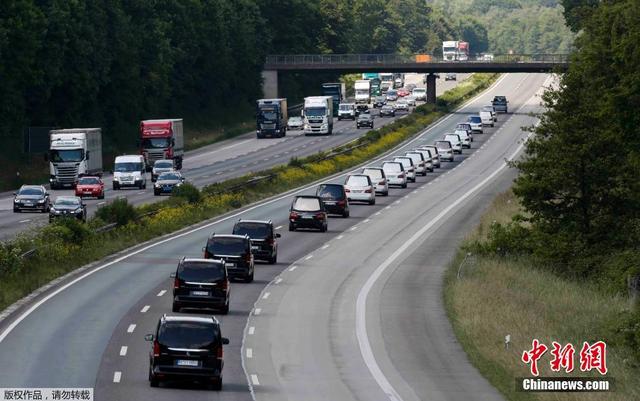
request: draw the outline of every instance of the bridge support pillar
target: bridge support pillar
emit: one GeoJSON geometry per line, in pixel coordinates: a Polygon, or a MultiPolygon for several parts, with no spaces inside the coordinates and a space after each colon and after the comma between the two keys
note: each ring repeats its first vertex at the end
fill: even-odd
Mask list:
{"type": "Polygon", "coordinates": [[[262,79],[263,85],[262,83],[263,94],[264,98],[269,99],[274,98],[278,98],[278,70],[263,70],[262,73],[262,79]]]}
{"type": "Polygon", "coordinates": [[[431,73],[429,73],[426,78],[426,102],[430,104],[435,104],[436,102],[436,78],[435,74],[431,73]]]}

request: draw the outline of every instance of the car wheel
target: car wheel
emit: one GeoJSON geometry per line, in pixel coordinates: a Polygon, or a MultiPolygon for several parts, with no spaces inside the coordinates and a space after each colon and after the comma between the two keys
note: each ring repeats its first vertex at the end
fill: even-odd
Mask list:
{"type": "Polygon", "coordinates": [[[252,270],[250,274],[251,275],[246,276],[244,280],[246,283],[250,283],[253,282],[254,278],[254,270],[252,270]]]}
{"type": "Polygon", "coordinates": [[[100,199],[104,199],[105,197],[104,193],[103,193],[97,198],[100,199]]]}
{"type": "Polygon", "coordinates": [[[215,391],[221,391],[222,389],[222,378],[215,378],[210,386],[211,389],[215,391]]]}
{"type": "Polygon", "coordinates": [[[153,387],[158,387],[159,385],[159,381],[152,373],[150,368],[149,373],[149,378],[150,386],[153,387]]]}
{"type": "Polygon", "coordinates": [[[402,189],[407,188],[407,183],[405,183],[401,185],[401,188],[404,188],[402,189]]]}
{"type": "Polygon", "coordinates": [[[369,205],[375,205],[376,203],[375,197],[374,199],[373,199],[369,201],[369,205]]]}
{"type": "Polygon", "coordinates": [[[180,312],[181,307],[180,306],[179,304],[174,302],[172,305],[172,312],[176,313],[180,312]]]}
{"type": "Polygon", "coordinates": [[[289,225],[289,231],[295,231],[295,227],[291,222],[289,225]]]}
{"type": "Polygon", "coordinates": [[[384,196],[388,196],[389,195],[389,191],[386,191],[381,194],[384,196]]]}
{"type": "Polygon", "coordinates": [[[342,215],[343,218],[348,218],[350,216],[350,212],[349,210],[345,210],[342,215]]]}
{"type": "Polygon", "coordinates": [[[220,309],[220,314],[225,315],[227,315],[229,311],[229,302],[227,299],[227,303],[221,308],[220,309]]]}
{"type": "Polygon", "coordinates": [[[277,254],[273,256],[274,257],[269,258],[268,263],[271,264],[276,264],[277,262],[277,254]]]}
{"type": "Polygon", "coordinates": [[[322,226],[320,230],[320,232],[324,232],[323,233],[327,231],[327,226],[326,224],[322,226]]]}
{"type": "Polygon", "coordinates": [[[13,211],[15,213],[21,213],[21,209],[17,208],[14,208],[13,211]]]}
{"type": "Polygon", "coordinates": [[[161,194],[159,192],[155,191],[154,192],[154,196],[158,196],[161,194]]]}
{"type": "Polygon", "coordinates": [[[119,188],[119,186],[117,184],[113,183],[112,188],[114,190],[118,190],[119,188]]]}

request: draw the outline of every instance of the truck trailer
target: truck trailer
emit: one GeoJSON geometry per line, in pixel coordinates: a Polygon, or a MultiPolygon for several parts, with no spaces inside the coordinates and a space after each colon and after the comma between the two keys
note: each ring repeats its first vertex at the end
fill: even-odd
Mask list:
{"type": "Polygon", "coordinates": [[[74,128],[72,129],[61,129],[51,130],[49,134],[50,138],[49,152],[47,156],[50,170],[50,184],[52,190],[65,187],[74,187],[78,181],[79,177],[90,175],[102,175],[103,170],[102,161],[102,138],[101,128],[74,128]]]}
{"type": "Polygon", "coordinates": [[[357,80],[354,85],[355,91],[355,100],[357,104],[369,104],[371,99],[371,81],[367,80],[357,80]]]}

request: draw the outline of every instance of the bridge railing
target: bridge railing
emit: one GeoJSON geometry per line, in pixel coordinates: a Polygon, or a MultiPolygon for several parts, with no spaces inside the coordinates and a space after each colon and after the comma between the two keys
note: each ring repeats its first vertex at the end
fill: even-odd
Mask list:
{"type": "Polygon", "coordinates": [[[478,54],[470,55],[467,60],[446,60],[442,56],[422,55],[384,54],[304,54],[302,55],[269,55],[266,59],[266,64],[274,66],[282,65],[388,65],[434,63],[456,63],[460,62],[471,63],[564,63],[568,62],[569,54],[496,54],[489,56],[478,54]]]}

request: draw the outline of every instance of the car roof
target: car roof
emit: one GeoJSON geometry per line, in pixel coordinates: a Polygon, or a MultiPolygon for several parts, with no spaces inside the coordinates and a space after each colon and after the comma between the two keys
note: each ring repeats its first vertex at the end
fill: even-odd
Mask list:
{"type": "Polygon", "coordinates": [[[321,186],[331,186],[344,187],[343,184],[333,183],[322,183],[318,185],[321,186]]]}
{"type": "Polygon", "coordinates": [[[214,325],[219,325],[218,320],[213,316],[196,316],[176,315],[174,316],[166,314],[162,316],[161,321],[166,322],[191,322],[208,323],[214,325]]]}
{"type": "Polygon", "coordinates": [[[310,198],[317,199],[321,200],[321,197],[313,195],[296,195],[294,199],[294,200],[300,198],[310,198]]]}
{"type": "Polygon", "coordinates": [[[19,190],[31,188],[45,190],[44,186],[40,185],[22,185],[19,190]]]}
{"type": "Polygon", "coordinates": [[[246,235],[226,234],[219,234],[213,233],[209,238],[209,239],[218,238],[227,238],[244,239],[248,239],[250,238],[246,235]]]}
{"type": "Polygon", "coordinates": [[[98,176],[94,176],[88,175],[89,176],[85,176],[79,177],[79,179],[88,178],[93,178],[98,179],[102,178],[98,176]]]}
{"type": "Polygon", "coordinates": [[[382,167],[366,166],[362,168],[364,169],[362,170],[366,169],[370,169],[383,170],[382,167]]]}
{"type": "Polygon", "coordinates": [[[236,223],[236,224],[241,223],[261,224],[271,225],[273,221],[269,220],[257,220],[243,219],[239,219],[236,223]]]}
{"type": "Polygon", "coordinates": [[[223,260],[219,259],[214,259],[194,258],[186,258],[186,257],[181,260],[182,263],[200,263],[215,264],[219,264],[224,262],[223,260]]]}
{"type": "Polygon", "coordinates": [[[124,155],[120,156],[116,156],[115,161],[116,162],[135,162],[142,161],[143,156],[139,155],[124,155]]]}

